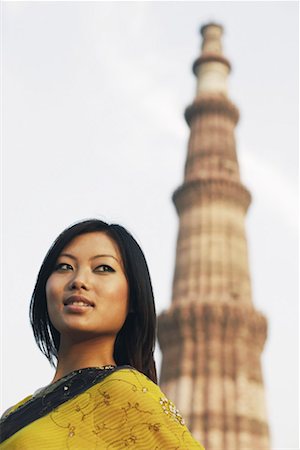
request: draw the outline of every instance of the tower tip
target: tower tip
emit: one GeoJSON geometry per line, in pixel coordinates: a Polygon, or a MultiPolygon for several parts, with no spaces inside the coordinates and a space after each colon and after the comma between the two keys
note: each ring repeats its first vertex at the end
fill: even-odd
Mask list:
{"type": "Polygon", "coordinates": [[[200,34],[204,37],[204,33],[207,28],[212,27],[216,27],[220,29],[221,33],[223,33],[224,29],[224,27],[220,24],[212,21],[207,23],[202,26],[201,26],[200,30],[200,34]]]}

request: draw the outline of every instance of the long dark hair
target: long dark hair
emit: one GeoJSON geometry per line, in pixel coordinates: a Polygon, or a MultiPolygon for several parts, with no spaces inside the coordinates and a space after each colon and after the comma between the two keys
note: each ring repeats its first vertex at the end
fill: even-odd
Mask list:
{"type": "Polygon", "coordinates": [[[36,341],[41,351],[47,358],[52,366],[56,366],[60,341],[60,334],[54,327],[50,321],[47,308],[45,287],[48,279],[54,269],[57,259],[62,251],[76,236],[97,231],[105,233],[117,244],[122,258],[129,289],[129,312],[123,326],[116,336],[114,348],[114,358],[117,365],[130,365],[146,375],[157,384],[157,377],[155,363],[153,355],[156,335],[156,316],[153,292],[148,266],[143,253],[139,245],[130,233],[122,226],[115,224],[109,224],[97,219],[91,219],[76,223],[64,230],[54,242],[45,257],[40,269],[30,303],[30,320],[36,341]]]}

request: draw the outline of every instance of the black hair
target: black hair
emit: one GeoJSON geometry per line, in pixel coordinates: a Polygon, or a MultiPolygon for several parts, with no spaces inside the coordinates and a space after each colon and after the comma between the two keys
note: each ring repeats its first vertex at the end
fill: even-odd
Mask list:
{"type": "Polygon", "coordinates": [[[53,271],[60,253],[76,236],[97,231],[103,232],[113,240],[118,246],[122,259],[129,288],[129,313],[121,329],[117,334],[114,346],[114,358],[117,365],[130,365],[149,377],[153,382],[157,383],[157,377],[155,363],[153,355],[156,335],[156,315],[152,285],[146,259],[138,243],[124,227],[116,224],[109,224],[97,219],[90,219],[75,223],[62,232],[53,243],[45,257],[39,272],[30,303],[30,320],[36,342],[41,351],[47,358],[52,366],[56,366],[60,341],[60,334],[51,323],[48,313],[46,299],[46,282],[53,271]]]}

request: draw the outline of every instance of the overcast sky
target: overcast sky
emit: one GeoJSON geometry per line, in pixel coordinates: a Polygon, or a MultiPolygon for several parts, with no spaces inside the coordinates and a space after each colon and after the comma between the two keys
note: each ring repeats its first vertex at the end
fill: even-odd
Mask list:
{"type": "Polygon", "coordinates": [[[268,317],[269,334],[262,357],[267,406],[272,436],[272,449],[298,449],[298,384],[299,370],[298,343],[297,264],[298,90],[298,2],[105,2],[2,3],[2,159],[3,163],[2,302],[2,411],[52,380],[53,370],[35,345],[28,318],[28,305],[41,262],[52,241],[63,228],[80,219],[95,217],[125,225],[140,242],[150,266],[158,312],[167,308],[170,303],[178,220],[171,198],[173,191],[182,183],[189,131],[183,117],[184,110],[193,100],[197,84],[190,67],[200,52],[200,26],[212,20],[225,26],[223,48],[233,67],[229,82],[229,96],[240,109],[241,117],[236,129],[237,147],[243,181],[253,194],[253,202],[247,216],[247,225],[254,306],[268,317]]]}

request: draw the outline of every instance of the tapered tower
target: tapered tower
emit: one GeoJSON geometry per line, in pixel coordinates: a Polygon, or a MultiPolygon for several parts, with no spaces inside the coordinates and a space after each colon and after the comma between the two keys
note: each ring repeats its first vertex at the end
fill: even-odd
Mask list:
{"type": "Polygon", "coordinates": [[[241,182],[237,157],[234,132],[239,116],[238,108],[228,99],[227,80],[230,70],[230,62],[223,56],[221,43],[222,27],[211,22],[200,29],[203,38],[201,55],[194,61],[193,70],[197,80],[196,97],[184,114],[190,130],[183,184],[174,192],[173,199],[179,218],[179,227],[171,307],[159,316],[158,337],[163,356],[160,382],[162,389],[174,401],[185,418],[192,433],[209,450],[270,450],[269,433],[261,361],[261,355],[267,335],[267,321],[263,314],[255,309],[252,301],[245,227],[245,216],[251,200],[250,193],[241,182]]]}

